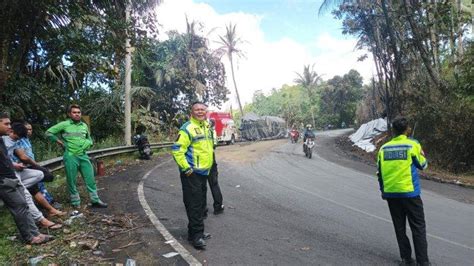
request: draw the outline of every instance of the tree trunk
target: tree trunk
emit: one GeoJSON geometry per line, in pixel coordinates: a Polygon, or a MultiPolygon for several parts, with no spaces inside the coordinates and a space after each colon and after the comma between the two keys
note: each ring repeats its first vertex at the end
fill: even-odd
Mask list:
{"type": "MultiPolygon", "coordinates": [[[[458,55],[460,59],[462,58],[464,53],[463,46],[463,42],[462,37],[463,35],[461,19],[462,17],[462,13],[461,0],[457,0],[456,2],[457,12],[457,21],[456,25],[458,32],[458,37],[457,35],[458,43],[458,55]]],[[[470,4],[474,6],[474,2],[470,4]]]]}
{"type": "Polygon", "coordinates": [[[420,39],[419,38],[420,34],[419,29],[415,22],[413,20],[412,13],[409,12],[408,8],[409,4],[409,0],[405,0],[404,4],[403,4],[405,11],[410,27],[412,31],[413,38],[413,42],[419,53],[423,63],[428,72],[428,73],[435,85],[439,87],[443,85],[438,72],[432,69],[431,62],[428,57],[427,52],[420,39]]]}
{"type": "Polygon", "coordinates": [[[438,23],[437,21],[438,17],[437,12],[438,12],[436,0],[431,0],[432,8],[433,13],[429,12],[428,15],[428,20],[431,26],[429,28],[430,34],[431,48],[432,50],[433,60],[435,67],[438,71],[440,70],[439,61],[439,55],[438,34],[438,26],[437,28],[438,23]]]}
{"type": "Polygon", "coordinates": [[[390,16],[388,13],[386,0],[382,0],[381,2],[382,4],[382,8],[388,31],[390,39],[390,44],[391,48],[393,51],[396,69],[396,77],[400,79],[401,80],[403,80],[403,75],[401,67],[401,62],[398,50],[396,43],[395,35],[393,29],[393,24],[390,16]]]}
{"type": "MultiPolygon", "coordinates": [[[[125,141],[126,145],[131,146],[131,62],[131,51],[129,33],[127,29],[126,34],[125,47],[126,51],[125,60],[125,80],[124,84],[125,92],[125,119],[124,124],[125,122],[124,133],[125,141]]],[[[131,7],[130,1],[127,1],[126,11],[125,13],[127,25],[129,23],[131,14],[131,7]]]]}
{"type": "Polygon", "coordinates": [[[229,54],[229,59],[231,66],[231,72],[234,86],[238,102],[240,111],[241,113],[242,118],[244,114],[239,94],[236,83],[235,78],[233,62],[232,56],[233,55],[229,54]]]}

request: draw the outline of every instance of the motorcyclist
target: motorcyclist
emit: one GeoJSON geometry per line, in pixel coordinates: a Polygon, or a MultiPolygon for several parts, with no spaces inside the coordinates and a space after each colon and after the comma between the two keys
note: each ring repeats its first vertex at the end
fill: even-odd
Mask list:
{"type": "Polygon", "coordinates": [[[304,132],[304,135],[303,142],[306,142],[306,140],[308,137],[313,138],[315,137],[314,133],[312,129],[312,125],[311,124],[307,124],[306,128],[304,132]]]}
{"type": "Polygon", "coordinates": [[[303,151],[305,151],[306,145],[306,139],[309,138],[313,138],[315,137],[314,133],[312,129],[312,125],[307,123],[306,128],[304,132],[303,141],[303,151]]]}
{"type": "Polygon", "coordinates": [[[290,137],[292,138],[296,138],[291,140],[296,142],[299,137],[299,133],[300,134],[298,130],[297,130],[295,126],[293,126],[290,132],[290,137]]]}

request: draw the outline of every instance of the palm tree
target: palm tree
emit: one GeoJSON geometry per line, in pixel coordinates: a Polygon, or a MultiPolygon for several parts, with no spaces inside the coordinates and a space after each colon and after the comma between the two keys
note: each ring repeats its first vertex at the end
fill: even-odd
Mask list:
{"type": "Polygon", "coordinates": [[[302,73],[297,73],[297,78],[293,81],[295,82],[303,87],[307,91],[310,102],[313,126],[315,126],[314,109],[314,101],[315,91],[318,84],[321,80],[321,76],[317,74],[314,70],[314,66],[313,64],[310,68],[310,65],[305,65],[302,73]]]}
{"type": "Polygon", "coordinates": [[[244,52],[237,47],[244,42],[237,36],[236,31],[236,25],[231,23],[226,26],[226,34],[223,36],[219,36],[220,41],[218,41],[222,46],[216,50],[222,55],[227,54],[229,61],[231,65],[231,72],[234,86],[239,106],[240,111],[243,117],[243,110],[240,98],[235,79],[234,69],[233,62],[234,55],[238,57],[242,57],[244,52]]]}

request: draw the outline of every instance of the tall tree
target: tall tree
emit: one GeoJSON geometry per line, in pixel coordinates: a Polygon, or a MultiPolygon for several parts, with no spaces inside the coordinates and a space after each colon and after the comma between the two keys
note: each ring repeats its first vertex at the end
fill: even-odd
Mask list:
{"type": "Polygon", "coordinates": [[[243,110],[238,90],[235,77],[234,66],[234,58],[243,56],[243,51],[239,47],[243,42],[240,37],[238,37],[236,30],[236,24],[229,23],[226,27],[226,31],[225,35],[219,37],[220,40],[218,42],[222,45],[217,51],[222,54],[226,54],[229,60],[231,67],[231,72],[234,86],[239,106],[240,111],[243,117],[243,110]]]}
{"type": "Polygon", "coordinates": [[[314,115],[315,110],[314,109],[316,104],[315,103],[316,88],[320,81],[322,80],[320,75],[318,75],[314,69],[314,65],[310,66],[311,65],[305,65],[302,73],[296,73],[297,77],[294,81],[305,89],[308,95],[310,102],[311,106],[311,108],[312,123],[314,127],[316,123],[314,115]]]}

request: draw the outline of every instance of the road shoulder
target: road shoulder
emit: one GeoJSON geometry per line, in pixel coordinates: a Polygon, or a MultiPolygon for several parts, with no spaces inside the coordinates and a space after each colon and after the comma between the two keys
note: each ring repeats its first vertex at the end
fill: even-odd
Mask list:
{"type": "MultiPolygon", "coordinates": [[[[356,155],[348,149],[342,150],[340,145],[337,145],[338,137],[328,136],[324,134],[318,135],[318,142],[316,151],[318,155],[327,160],[336,164],[359,171],[372,176],[375,178],[376,168],[375,162],[369,162],[367,158],[362,159],[361,157],[356,155]]],[[[422,188],[454,200],[465,203],[474,204],[474,189],[457,185],[456,184],[442,183],[437,180],[432,180],[422,179],[422,188]]]]}

